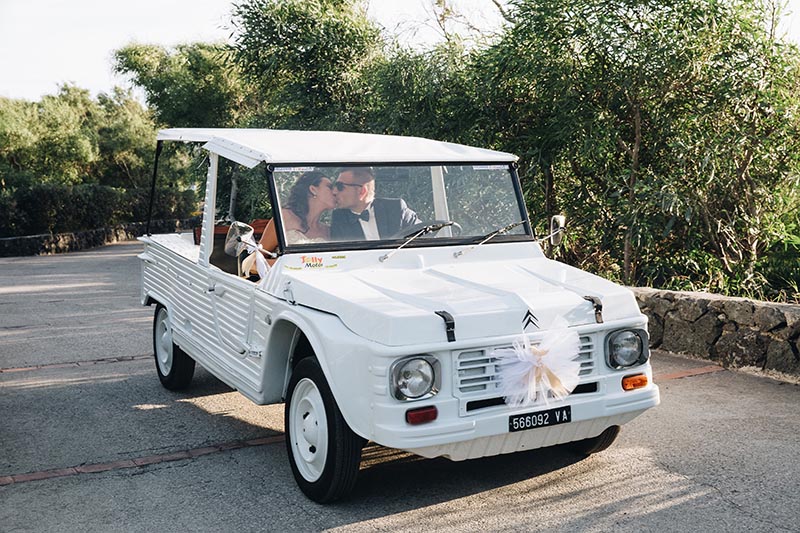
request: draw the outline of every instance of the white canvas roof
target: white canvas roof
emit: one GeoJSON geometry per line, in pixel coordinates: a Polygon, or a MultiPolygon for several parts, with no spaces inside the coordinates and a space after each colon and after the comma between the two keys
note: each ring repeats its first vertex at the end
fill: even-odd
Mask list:
{"type": "Polygon", "coordinates": [[[157,136],[159,140],[194,142],[204,142],[205,149],[252,168],[262,161],[272,164],[323,163],[358,163],[465,162],[509,163],[517,160],[517,155],[440,141],[411,137],[343,132],[252,129],[195,128],[162,129],[157,136]]]}

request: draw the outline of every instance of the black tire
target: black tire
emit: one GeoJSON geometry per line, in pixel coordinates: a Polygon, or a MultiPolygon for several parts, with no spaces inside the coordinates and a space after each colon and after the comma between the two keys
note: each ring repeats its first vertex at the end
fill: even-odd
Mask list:
{"type": "Polygon", "coordinates": [[[567,444],[570,449],[575,452],[582,455],[587,456],[603,451],[612,445],[616,439],[620,431],[620,426],[615,425],[609,427],[596,437],[585,439],[567,444]]]}
{"type": "Polygon", "coordinates": [[[319,503],[327,503],[344,498],[349,495],[356,483],[364,440],[352,431],[343,418],[317,360],[311,356],[299,361],[293,371],[289,384],[285,408],[286,445],[292,472],[301,491],[310,499],[319,503]]]}
{"type": "Polygon", "coordinates": [[[160,303],[156,308],[154,315],[153,330],[153,348],[156,368],[160,382],[166,389],[174,391],[185,389],[191,382],[195,368],[195,361],[176,345],[172,340],[172,331],[168,310],[160,303]]]}

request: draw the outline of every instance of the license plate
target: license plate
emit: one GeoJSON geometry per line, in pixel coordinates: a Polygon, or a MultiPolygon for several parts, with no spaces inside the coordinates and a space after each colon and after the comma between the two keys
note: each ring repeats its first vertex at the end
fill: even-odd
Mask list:
{"type": "Polygon", "coordinates": [[[571,406],[563,406],[557,408],[529,413],[509,416],[509,432],[514,432],[571,422],[571,406]]]}

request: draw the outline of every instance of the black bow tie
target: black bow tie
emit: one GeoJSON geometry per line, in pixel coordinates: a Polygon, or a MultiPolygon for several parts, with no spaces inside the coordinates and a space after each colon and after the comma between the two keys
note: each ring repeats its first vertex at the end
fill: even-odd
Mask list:
{"type": "Polygon", "coordinates": [[[370,220],[370,216],[369,211],[367,208],[359,214],[355,214],[354,212],[354,216],[358,219],[369,222],[368,221],[370,220]]]}

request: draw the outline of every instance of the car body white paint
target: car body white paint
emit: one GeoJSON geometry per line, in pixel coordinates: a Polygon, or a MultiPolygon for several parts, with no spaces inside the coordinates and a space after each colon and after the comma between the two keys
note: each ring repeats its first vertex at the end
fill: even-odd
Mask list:
{"type": "Polygon", "coordinates": [[[381,445],[410,451],[427,457],[444,456],[457,460],[525,450],[593,437],[613,425],[621,425],[660,402],[649,362],[620,371],[606,365],[605,344],[608,333],[625,328],[646,329],[646,321],[629,289],[547,258],[536,241],[491,243],[476,247],[464,244],[401,249],[387,261],[378,260],[387,249],[363,249],[282,254],[270,270],[268,278],[258,285],[209,265],[216,186],[217,161],[220,154],[251,167],[261,161],[280,163],[323,161],[363,162],[515,161],[514,155],[433,141],[385,136],[315,132],[288,132],[257,130],[164,130],[159,139],[204,142],[210,158],[201,244],[197,247],[182,234],[142,236],[142,304],[161,303],[170,311],[174,342],[209,371],[259,405],[280,402],[286,393],[292,354],[301,334],[308,339],[346,422],[354,432],[381,445]],[[581,384],[595,384],[596,391],[571,395],[559,403],[514,408],[502,403],[471,409],[483,400],[497,398],[495,369],[488,356],[492,349],[508,346],[522,334],[528,312],[536,318],[524,331],[535,343],[560,316],[581,336],[581,384]],[[396,360],[415,354],[430,354],[440,362],[441,388],[433,397],[416,401],[400,401],[392,394],[389,369],[396,360]],[[509,416],[560,405],[572,406],[571,423],[509,433],[509,416]],[[481,389],[464,381],[460,362],[467,359],[480,366],[489,383],[481,389]],[[435,421],[415,426],[405,422],[408,409],[435,405],[439,413],[435,421]],[[625,375],[646,374],[648,386],[625,392],[620,383],[625,375]],[[443,319],[434,312],[447,310],[455,319],[455,341],[448,342],[443,319]],[[588,294],[603,302],[603,322],[599,324],[588,294]],[[322,143],[325,149],[309,150],[313,142],[322,143]]]}

